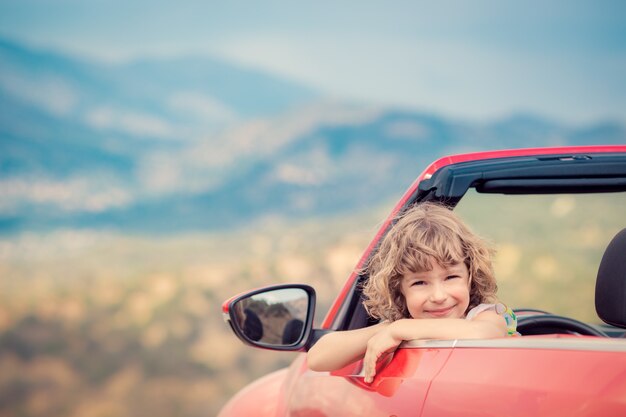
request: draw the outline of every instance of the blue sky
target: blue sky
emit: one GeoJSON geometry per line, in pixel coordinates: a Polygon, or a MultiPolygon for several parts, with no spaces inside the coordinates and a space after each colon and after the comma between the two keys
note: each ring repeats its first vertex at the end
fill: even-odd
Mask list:
{"type": "Polygon", "coordinates": [[[486,1],[446,1],[431,2],[407,1],[232,1],[182,0],[178,2],[155,0],[118,1],[84,0],[0,0],[0,35],[39,46],[50,47],[104,60],[116,61],[148,56],[166,57],[193,54],[217,56],[248,66],[259,68],[308,84],[334,98],[358,102],[399,106],[431,111],[454,117],[485,120],[521,111],[539,114],[575,124],[610,118],[626,121],[626,1],[528,1],[522,2],[486,1]]]}

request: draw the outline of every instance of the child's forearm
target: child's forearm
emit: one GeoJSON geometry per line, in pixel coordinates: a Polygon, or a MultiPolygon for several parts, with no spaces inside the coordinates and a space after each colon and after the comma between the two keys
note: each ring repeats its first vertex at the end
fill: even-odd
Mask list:
{"type": "Polygon", "coordinates": [[[473,339],[503,337],[507,335],[506,325],[504,319],[494,313],[482,313],[479,319],[470,320],[460,319],[402,319],[391,323],[388,327],[373,335],[368,342],[366,352],[364,356],[364,372],[365,382],[371,382],[376,374],[376,366],[380,358],[385,354],[396,349],[402,341],[420,339],[473,339]]]}
{"type": "Polygon", "coordinates": [[[503,337],[507,335],[506,326],[503,319],[496,317],[490,320],[438,319],[405,319],[399,320],[393,323],[389,330],[394,338],[404,340],[427,339],[482,339],[499,337],[503,337]]]}
{"type": "Polygon", "coordinates": [[[308,367],[312,370],[317,371],[331,371],[340,369],[362,358],[366,350],[368,340],[376,333],[389,325],[389,323],[380,323],[373,326],[354,330],[340,331],[326,334],[308,351],[307,358],[308,367]]]}
{"type": "Polygon", "coordinates": [[[461,319],[403,319],[390,323],[381,323],[370,327],[354,330],[333,332],[325,335],[310,349],[307,355],[307,361],[310,369],[316,371],[331,371],[340,369],[364,357],[369,348],[372,355],[369,368],[373,368],[379,357],[385,352],[396,347],[402,340],[429,339],[473,339],[503,337],[507,335],[506,324],[503,318],[493,313],[487,312],[480,315],[480,319],[469,320],[461,319]]]}

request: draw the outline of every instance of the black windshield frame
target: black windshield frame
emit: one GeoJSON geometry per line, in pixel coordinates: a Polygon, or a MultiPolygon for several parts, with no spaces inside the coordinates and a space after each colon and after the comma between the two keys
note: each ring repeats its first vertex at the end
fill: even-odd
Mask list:
{"type": "Polygon", "coordinates": [[[544,156],[511,157],[458,163],[446,166],[435,172],[432,177],[421,182],[414,197],[407,202],[407,207],[419,202],[432,201],[442,203],[453,208],[470,188],[474,188],[480,193],[523,194],[549,194],[582,193],[617,192],[626,191],[626,155],[621,153],[591,154],[567,154],[544,156]]]}

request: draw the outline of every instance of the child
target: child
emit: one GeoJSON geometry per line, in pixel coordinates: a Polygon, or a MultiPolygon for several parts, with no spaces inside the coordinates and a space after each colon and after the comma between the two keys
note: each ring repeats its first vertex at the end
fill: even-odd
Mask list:
{"type": "Polygon", "coordinates": [[[495,303],[496,284],[491,264],[491,251],[483,241],[469,230],[451,210],[433,203],[423,203],[412,208],[402,215],[381,242],[379,249],[368,264],[369,279],[364,285],[365,307],[370,315],[383,321],[375,326],[326,334],[309,350],[307,358],[310,369],[317,371],[330,371],[340,369],[349,364],[363,358],[365,382],[371,382],[376,372],[376,365],[386,356],[395,351],[402,341],[416,339],[452,339],[495,338],[515,334],[516,318],[512,311],[499,303],[495,303]]]}

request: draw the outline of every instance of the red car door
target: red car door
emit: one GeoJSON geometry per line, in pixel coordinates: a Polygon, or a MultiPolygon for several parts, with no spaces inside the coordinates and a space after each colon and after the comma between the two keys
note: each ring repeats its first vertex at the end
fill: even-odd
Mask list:
{"type": "Polygon", "coordinates": [[[432,382],[421,417],[480,416],[626,416],[626,341],[572,336],[552,336],[542,337],[528,337],[497,340],[458,341],[444,366],[432,382]]]}
{"type": "Polygon", "coordinates": [[[294,383],[287,404],[287,417],[320,417],[393,416],[419,416],[421,412],[432,380],[442,368],[453,349],[423,348],[401,349],[397,350],[392,361],[379,372],[372,384],[364,384],[361,372],[362,362],[360,361],[341,370],[332,372],[314,372],[306,369],[294,383]]]}
{"type": "Polygon", "coordinates": [[[368,416],[425,417],[468,416],[609,416],[626,415],[626,341],[570,336],[550,336],[487,340],[408,342],[396,352],[392,361],[380,372],[371,385],[365,384],[360,374],[361,362],[332,373],[304,371],[293,382],[284,415],[292,417],[368,416]]]}

